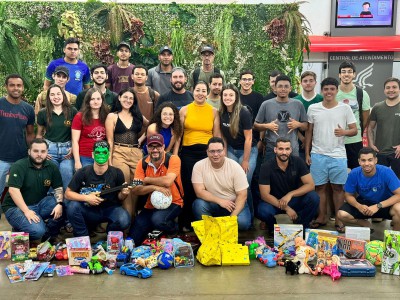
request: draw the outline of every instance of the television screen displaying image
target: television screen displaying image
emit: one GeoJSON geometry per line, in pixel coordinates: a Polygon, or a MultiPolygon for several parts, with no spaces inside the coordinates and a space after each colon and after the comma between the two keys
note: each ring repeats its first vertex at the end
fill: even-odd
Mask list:
{"type": "Polygon", "coordinates": [[[393,27],[394,0],[371,0],[367,1],[361,0],[336,0],[335,28],[370,28],[393,27]]]}

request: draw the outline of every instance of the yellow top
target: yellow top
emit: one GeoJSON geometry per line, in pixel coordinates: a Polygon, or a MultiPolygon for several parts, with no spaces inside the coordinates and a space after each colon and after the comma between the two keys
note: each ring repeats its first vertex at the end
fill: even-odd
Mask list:
{"type": "Polygon", "coordinates": [[[214,117],[213,108],[210,104],[206,103],[200,105],[193,102],[187,106],[187,110],[184,125],[184,130],[182,146],[189,146],[197,144],[207,144],[209,139],[213,137],[213,133],[214,117]]]}

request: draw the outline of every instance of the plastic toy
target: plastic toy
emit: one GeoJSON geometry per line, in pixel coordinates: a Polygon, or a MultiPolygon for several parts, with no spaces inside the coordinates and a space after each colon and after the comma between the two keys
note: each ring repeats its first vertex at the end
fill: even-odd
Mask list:
{"type": "MultiPolygon", "coordinates": [[[[145,266],[151,269],[158,266],[158,264],[157,255],[153,255],[149,256],[149,257],[145,259],[145,266]]],[[[168,253],[167,251],[166,253],[168,253]]]]}
{"type": "Polygon", "coordinates": [[[128,263],[121,266],[120,271],[121,274],[124,275],[134,276],[140,278],[148,278],[152,276],[152,270],[148,268],[143,267],[137,264],[129,263],[128,263]]]}
{"type": "Polygon", "coordinates": [[[127,252],[120,252],[116,257],[116,267],[120,267],[124,264],[128,263],[131,256],[131,252],[129,251],[127,252]]]}
{"type": "Polygon", "coordinates": [[[43,273],[48,267],[50,263],[48,262],[45,262],[41,263],[36,263],[31,266],[32,267],[28,269],[24,277],[25,280],[31,280],[35,281],[38,280],[43,273]]]}
{"type": "Polygon", "coordinates": [[[289,273],[288,272],[292,275],[297,274],[299,274],[299,268],[300,262],[294,262],[290,260],[286,260],[284,265],[285,267],[285,274],[289,273]]]}
{"type": "Polygon", "coordinates": [[[46,277],[54,277],[54,273],[56,268],[56,265],[54,264],[50,264],[45,270],[43,273],[43,276],[46,277]]]}
{"type": "Polygon", "coordinates": [[[294,262],[300,262],[299,269],[299,274],[305,274],[303,273],[309,274],[311,273],[309,268],[307,264],[311,257],[315,255],[315,250],[312,248],[308,246],[298,246],[296,251],[296,255],[293,261],[294,262]]]}
{"type": "Polygon", "coordinates": [[[126,246],[127,247],[129,251],[131,251],[135,248],[135,244],[132,238],[128,237],[127,237],[125,241],[124,246],[126,246]]]}
{"type": "Polygon", "coordinates": [[[324,274],[331,276],[331,277],[333,281],[337,280],[341,277],[341,273],[339,272],[337,264],[333,263],[331,265],[327,266],[325,266],[322,272],[324,274]]]}
{"type": "MultiPolygon", "coordinates": [[[[176,268],[183,267],[193,267],[194,265],[194,256],[192,248],[190,243],[183,242],[181,239],[175,238],[173,239],[174,257],[174,265],[176,268]]],[[[246,248],[246,252],[248,253],[248,251],[246,248]]]]}
{"type": "Polygon", "coordinates": [[[378,240],[374,240],[366,244],[366,259],[368,259],[372,264],[376,266],[380,266],[382,262],[383,255],[384,249],[384,242],[378,240]]]}
{"type": "Polygon", "coordinates": [[[371,264],[371,262],[365,259],[347,259],[341,258],[340,261],[341,265],[339,267],[339,271],[342,275],[344,277],[374,277],[376,273],[376,267],[371,264]]]}
{"type": "Polygon", "coordinates": [[[29,253],[29,233],[21,232],[13,232],[11,235],[11,253],[12,261],[24,261],[24,260],[28,259],[29,253]]]}
{"type": "Polygon", "coordinates": [[[54,257],[55,253],[55,247],[51,245],[48,241],[47,241],[38,245],[37,250],[37,259],[40,261],[49,261],[54,257]]]}
{"type": "Polygon", "coordinates": [[[29,254],[28,258],[32,260],[37,260],[37,248],[30,248],[29,253],[29,254]]]}
{"type": "Polygon", "coordinates": [[[72,266],[71,268],[71,272],[75,274],[75,273],[82,274],[90,274],[90,269],[80,267],[76,266],[72,266]]]}
{"type": "Polygon", "coordinates": [[[153,191],[150,198],[151,203],[154,207],[154,208],[162,210],[167,208],[171,205],[172,201],[172,194],[171,196],[167,196],[162,193],[158,191],[153,191]]]}
{"type": "Polygon", "coordinates": [[[145,259],[151,256],[152,254],[151,247],[149,246],[142,246],[144,245],[137,247],[133,249],[131,256],[131,262],[135,263],[135,260],[140,257],[145,259]]]}
{"type": "Polygon", "coordinates": [[[170,254],[166,252],[162,252],[164,253],[159,254],[157,258],[158,266],[161,269],[169,269],[172,265],[173,267],[174,261],[174,257],[170,254]]]}
{"type": "Polygon", "coordinates": [[[9,231],[0,231],[0,259],[10,259],[11,255],[10,248],[11,232],[9,231]]]}
{"type": "Polygon", "coordinates": [[[124,234],[120,231],[109,231],[107,237],[107,252],[111,254],[118,254],[121,250],[124,244],[123,235],[124,234]]]}
{"type": "Polygon", "coordinates": [[[68,265],[64,265],[62,266],[57,266],[56,269],[57,276],[62,277],[66,276],[70,276],[74,274],[72,271],[72,267],[68,265]]]}
{"type": "Polygon", "coordinates": [[[99,258],[97,256],[93,256],[88,264],[90,271],[94,274],[100,274],[104,271],[103,267],[99,261],[99,258]]]}

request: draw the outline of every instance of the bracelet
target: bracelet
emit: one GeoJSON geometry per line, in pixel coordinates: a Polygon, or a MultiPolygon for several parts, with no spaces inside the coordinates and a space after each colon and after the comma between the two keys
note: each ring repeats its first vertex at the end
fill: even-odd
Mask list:
{"type": "Polygon", "coordinates": [[[57,202],[56,205],[61,205],[63,207],[66,205],[62,202],[57,202]]]}

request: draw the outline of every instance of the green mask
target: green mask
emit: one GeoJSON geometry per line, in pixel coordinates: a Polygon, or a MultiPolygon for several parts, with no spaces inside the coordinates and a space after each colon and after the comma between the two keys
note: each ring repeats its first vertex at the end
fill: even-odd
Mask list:
{"type": "Polygon", "coordinates": [[[94,153],[94,161],[99,164],[101,165],[105,164],[108,160],[110,155],[109,149],[105,147],[96,147],[94,153]]]}

